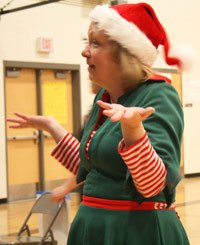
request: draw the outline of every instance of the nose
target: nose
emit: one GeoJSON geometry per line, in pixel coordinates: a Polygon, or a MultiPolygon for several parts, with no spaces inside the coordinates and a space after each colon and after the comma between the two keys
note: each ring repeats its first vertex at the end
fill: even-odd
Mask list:
{"type": "Polygon", "coordinates": [[[82,50],[81,55],[86,58],[90,57],[90,52],[89,45],[88,45],[82,50]]]}

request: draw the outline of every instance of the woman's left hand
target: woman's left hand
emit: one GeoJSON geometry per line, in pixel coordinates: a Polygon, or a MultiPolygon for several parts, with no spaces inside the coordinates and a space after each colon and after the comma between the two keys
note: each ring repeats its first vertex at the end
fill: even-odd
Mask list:
{"type": "Polygon", "coordinates": [[[100,100],[96,102],[100,107],[104,109],[103,114],[109,117],[112,122],[120,121],[123,124],[130,128],[135,128],[139,126],[141,122],[150,116],[156,110],[152,107],[143,108],[141,107],[125,107],[119,104],[112,104],[104,102],[100,100]]]}

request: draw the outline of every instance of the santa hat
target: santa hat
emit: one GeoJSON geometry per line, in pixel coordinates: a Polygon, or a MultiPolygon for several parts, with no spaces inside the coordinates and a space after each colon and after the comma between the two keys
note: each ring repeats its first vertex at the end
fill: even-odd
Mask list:
{"type": "Polygon", "coordinates": [[[159,45],[163,45],[164,51],[165,60],[168,65],[176,65],[180,68],[188,67],[187,61],[192,60],[185,57],[185,62],[179,56],[173,57],[169,54],[170,49],[170,45],[165,31],[163,27],[159,21],[152,7],[145,3],[138,3],[136,4],[123,4],[111,6],[105,5],[99,5],[94,8],[90,14],[91,20],[98,23],[98,27],[100,30],[104,30],[111,40],[115,41],[128,50],[132,54],[136,56],[142,63],[150,67],[152,66],[157,56],[157,49],[159,45]]]}

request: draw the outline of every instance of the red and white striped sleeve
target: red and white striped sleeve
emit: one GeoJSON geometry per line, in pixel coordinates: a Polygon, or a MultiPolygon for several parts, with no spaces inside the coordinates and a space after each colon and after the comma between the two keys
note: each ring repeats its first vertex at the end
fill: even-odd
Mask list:
{"type": "Polygon", "coordinates": [[[164,164],[162,160],[154,150],[146,133],[142,138],[132,145],[126,148],[125,144],[123,139],[119,142],[118,151],[128,168],[131,174],[135,186],[140,193],[146,198],[151,197],[156,195],[163,190],[166,184],[166,174],[167,172],[164,164]]]}
{"type": "Polygon", "coordinates": [[[63,166],[76,175],[78,171],[80,163],[80,159],[79,152],[80,142],[74,137],[69,133],[68,132],[56,146],[53,150],[51,154],[51,156],[52,156],[60,162],[63,166]]]}

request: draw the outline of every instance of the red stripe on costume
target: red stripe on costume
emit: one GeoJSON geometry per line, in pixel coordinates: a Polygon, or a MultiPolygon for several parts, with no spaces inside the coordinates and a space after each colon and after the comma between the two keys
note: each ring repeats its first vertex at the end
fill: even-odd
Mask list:
{"type": "Polygon", "coordinates": [[[130,172],[134,174],[135,178],[136,176],[138,180],[143,177],[148,171],[149,175],[151,174],[152,170],[158,168],[158,163],[159,159],[155,158],[155,154],[153,154],[151,158],[147,159],[150,161],[141,162],[141,163],[138,167],[138,164],[134,169],[134,166],[133,166],[129,168],[130,172]]]}
{"type": "Polygon", "coordinates": [[[118,150],[121,155],[122,157],[123,155],[123,158],[128,156],[131,152],[134,153],[134,151],[138,151],[138,148],[139,150],[141,146],[146,144],[147,141],[148,143],[148,138],[145,136],[147,135],[145,132],[144,136],[135,143],[128,147],[125,147],[124,141],[123,140],[119,143],[118,150]]]}
{"type": "Polygon", "coordinates": [[[79,142],[74,141],[73,143],[68,146],[66,146],[65,151],[64,149],[63,154],[61,158],[60,159],[59,158],[60,162],[62,162],[65,166],[67,162],[71,162],[74,157],[80,152],[78,152],[79,150],[79,142]]]}
{"type": "Polygon", "coordinates": [[[139,184],[135,182],[136,187],[140,193],[141,192],[145,197],[149,197],[152,196],[156,194],[162,189],[163,185],[164,182],[165,184],[166,170],[162,168],[161,167],[161,171],[157,172],[156,170],[156,175],[155,177],[153,173],[151,177],[150,177],[148,181],[143,181],[143,180],[139,182],[139,184]]]}
{"type": "Polygon", "coordinates": [[[58,150],[60,149],[60,145],[62,145],[65,140],[69,135],[69,133],[67,133],[58,143],[52,152],[51,155],[54,156],[56,155],[58,150]]]}
{"type": "Polygon", "coordinates": [[[139,183],[141,182],[145,184],[146,182],[153,181],[151,180],[157,178],[163,169],[165,169],[162,165],[158,164],[157,165],[158,161],[156,161],[154,166],[150,166],[149,168],[145,168],[144,171],[142,167],[142,172],[141,170],[140,174],[136,175],[135,173],[131,171],[131,173],[133,173],[136,178],[137,176],[137,179],[139,183]]]}
{"type": "Polygon", "coordinates": [[[143,182],[136,183],[136,184],[139,190],[140,188],[141,192],[143,189],[144,193],[145,191],[148,192],[151,188],[156,186],[157,185],[159,186],[160,185],[160,181],[162,182],[165,176],[165,171],[162,171],[158,176],[154,177],[153,178],[152,180],[145,183],[143,182]]]}
{"type": "Polygon", "coordinates": [[[123,158],[126,162],[129,167],[133,166],[133,168],[138,168],[136,167],[142,163],[145,165],[145,163],[148,163],[150,159],[152,159],[154,154],[154,150],[153,152],[150,146],[145,150],[147,151],[143,150],[145,151],[141,151],[136,155],[138,156],[132,157],[131,156],[128,158],[123,158]]]}
{"type": "Polygon", "coordinates": [[[87,196],[83,196],[82,199],[82,205],[91,206],[91,207],[100,208],[111,210],[175,210],[175,206],[174,202],[170,207],[167,208],[167,204],[164,202],[143,202],[139,204],[138,202],[131,200],[115,200],[100,198],[87,196]]]}
{"type": "Polygon", "coordinates": [[[145,192],[144,196],[147,198],[149,198],[156,195],[160,193],[160,190],[164,189],[165,185],[166,187],[166,182],[161,180],[161,184],[158,186],[156,186],[150,190],[145,192]]]}
{"type": "Polygon", "coordinates": [[[161,158],[157,154],[153,148],[146,133],[141,139],[132,145],[126,148],[123,140],[119,143],[118,150],[124,161],[130,171],[133,181],[138,191],[145,197],[150,197],[155,195],[159,193],[164,187],[166,183],[166,169],[164,164],[161,158]]]}
{"type": "Polygon", "coordinates": [[[63,138],[56,146],[54,150],[52,151],[51,155],[56,159],[64,166],[70,171],[76,174],[79,168],[80,163],[79,150],[80,144],[78,140],[70,134],[68,132],[63,138]]]}
{"type": "Polygon", "coordinates": [[[53,154],[54,157],[58,159],[60,159],[64,153],[65,148],[66,148],[69,143],[71,139],[71,135],[69,134],[68,133],[66,138],[65,136],[63,141],[62,139],[61,145],[59,141],[59,143],[56,147],[56,151],[57,150],[55,154],[53,154]]]}
{"type": "Polygon", "coordinates": [[[74,158],[73,158],[71,162],[69,161],[65,163],[65,166],[67,169],[75,174],[78,172],[73,169],[75,169],[79,168],[80,162],[79,154],[76,154],[74,158]]]}
{"type": "Polygon", "coordinates": [[[73,166],[72,171],[70,172],[73,172],[76,176],[77,174],[79,169],[80,163],[78,164],[73,166]]]}
{"type": "MultiPolygon", "coordinates": [[[[67,141],[65,146],[62,152],[62,155],[61,153],[59,158],[60,162],[63,162],[63,159],[65,162],[65,159],[70,157],[70,156],[74,150],[75,148],[76,150],[77,142],[77,141],[72,138],[71,139],[67,141]]],[[[79,142],[78,143],[79,145],[79,142]]]]}
{"type": "Polygon", "coordinates": [[[164,76],[160,74],[153,74],[150,78],[150,79],[155,80],[163,80],[168,83],[171,84],[171,80],[165,76],[164,76]]]}

